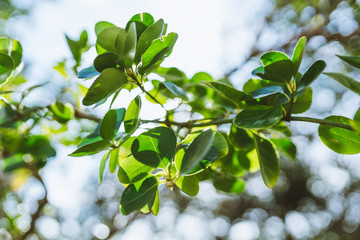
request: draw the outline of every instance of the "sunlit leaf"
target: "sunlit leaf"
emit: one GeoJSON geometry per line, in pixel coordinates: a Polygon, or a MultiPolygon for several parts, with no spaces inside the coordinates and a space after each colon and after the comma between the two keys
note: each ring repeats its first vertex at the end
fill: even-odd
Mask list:
{"type": "Polygon", "coordinates": [[[186,101],[188,101],[189,100],[187,96],[186,95],[185,91],[181,88],[177,86],[173,83],[169,81],[167,81],[163,82],[163,83],[169,91],[170,91],[175,95],[186,101]]]}
{"type": "Polygon", "coordinates": [[[106,149],[110,146],[110,142],[105,140],[99,140],[101,141],[94,142],[83,146],[71,153],[69,156],[78,157],[88,155],[92,155],[101,152],[101,151],[106,149]]]}
{"type": "Polygon", "coordinates": [[[286,60],[290,60],[290,58],[285,54],[281,52],[276,51],[272,51],[264,54],[260,57],[260,59],[263,63],[266,66],[275,62],[286,60]]]}
{"type": "Polygon", "coordinates": [[[292,61],[294,65],[294,74],[296,74],[302,61],[303,56],[304,54],[307,41],[306,37],[304,36],[302,37],[301,37],[297,43],[293,52],[292,59],[292,61]]]}
{"type": "Polygon", "coordinates": [[[0,53],[0,84],[6,81],[7,79],[11,74],[14,68],[14,64],[12,58],[6,54],[2,53],[0,53]]]}
{"type": "Polygon", "coordinates": [[[113,173],[117,170],[116,169],[118,162],[119,148],[115,148],[111,150],[110,153],[109,170],[112,174],[113,173]]]}
{"type": "Polygon", "coordinates": [[[198,176],[183,176],[176,179],[175,184],[178,188],[188,195],[191,196],[196,196],[199,191],[199,181],[197,177],[198,176]]]}
{"type": "Polygon", "coordinates": [[[254,70],[253,73],[262,78],[268,80],[282,83],[289,82],[292,78],[294,72],[294,68],[293,64],[291,60],[280,60],[282,61],[277,61],[263,67],[264,68],[259,68],[254,70]]]}
{"type": "Polygon", "coordinates": [[[271,140],[278,148],[283,154],[292,160],[295,160],[296,158],[297,150],[296,146],[290,139],[286,138],[281,138],[277,139],[271,139],[271,140]]]}
{"type": "Polygon", "coordinates": [[[58,122],[63,123],[64,123],[74,118],[74,109],[72,105],[68,103],[64,104],[58,101],[51,105],[50,104],[50,109],[54,115],[55,118],[58,122]]]}
{"type": "Polygon", "coordinates": [[[135,23],[131,23],[133,24],[130,24],[127,30],[120,29],[116,38],[115,43],[115,52],[119,55],[119,59],[118,62],[122,68],[130,68],[132,65],[134,58],[135,55],[137,38],[136,33],[135,23]]]}
{"type": "Polygon", "coordinates": [[[225,178],[217,178],[213,180],[214,187],[216,188],[216,189],[226,193],[242,193],[245,189],[245,181],[241,179],[225,178]]]}
{"type": "Polygon", "coordinates": [[[141,99],[139,95],[132,100],[127,109],[124,120],[124,124],[125,132],[128,133],[132,134],[137,128],[140,122],[139,117],[141,106],[141,99]]]}
{"type": "Polygon", "coordinates": [[[20,65],[22,58],[23,50],[21,45],[18,41],[14,39],[13,41],[12,39],[12,43],[10,55],[14,62],[14,68],[15,68],[20,65]]]}
{"type": "Polygon", "coordinates": [[[350,77],[346,75],[341,73],[336,73],[330,72],[328,73],[323,73],[326,75],[332,78],[341,84],[345,87],[358,94],[359,96],[360,94],[360,82],[357,81],[350,77]]]}
{"type": "Polygon", "coordinates": [[[116,126],[117,114],[115,110],[111,109],[105,115],[101,122],[100,127],[100,135],[103,139],[107,140],[111,140],[114,137],[115,131],[116,126]]]}

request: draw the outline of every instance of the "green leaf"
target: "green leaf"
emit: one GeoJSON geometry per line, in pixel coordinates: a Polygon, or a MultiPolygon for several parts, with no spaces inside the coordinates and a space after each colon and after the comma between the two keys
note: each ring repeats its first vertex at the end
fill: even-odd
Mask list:
{"type": "Polygon", "coordinates": [[[195,196],[198,194],[199,190],[199,181],[197,177],[198,176],[182,176],[184,177],[180,177],[175,180],[175,185],[181,190],[185,193],[190,196],[195,196]]]}
{"type": "Polygon", "coordinates": [[[360,82],[357,81],[352,78],[341,73],[335,73],[332,72],[328,73],[323,73],[326,75],[332,78],[341,84],[345,87],[360,95],[360,82]]]}
{"type": "Polygon", "coordinates": [[[12,45],[10,55],[14,62],[14,68],[15,68],[20,65],[22,57],[23,51],[21,44],[16,40],[12,40],[12,45]]]}
{"type": "Polygon", "coordinates": [[[355,114],[354,117],[354,119],[352,120],[360,121],[360,107],[355,114]]]}
{"type": "Polygon", "coordinates": [[[285,54],[281,52],[275,51],[270,51],[272,52],[268,52],[261,56],[260,59],[263,63],[266,66],[273,63],[280,61],[286,60],[290,60],[290,58],[285,54]]]}
{"type": "Polygon", "coordinates": [[[216,82],[212,81],[213,82],[205,81],[201,81],[202,86],[203,85],[211,88],[221,95],[221,96],[226,98],[232,101],[237,105],[242,101],[252,99],[252,96],[250,96],[241,91],[238,90],[230,86],[223,83],[216,82]]]}
{"type": "Polygon", "coordinates": [[[319,60],[315,62],[314,62],[304,74],[300,80],[298,86],[298,91],[299,91],[308,86],[322,73],[326,66],[326,64],[324,61],[320,60],[319,60]]]}
{"type": "Polygon", "coordinates": [[[160,167],[165,169],[171,162],[175,153],[176,143],[176,138],[175,134],[172,129],[165,127],[156,127],[145,132],[139,135],[135,140],[132,145],[131,149],[132,153],[137,160],[147,165],[155,168],[160,167]]]}
{"type": "Polygon", "coordinates": [[[4,53],[4,54],[8,55],[10,46],[10,40],[8,38],[4,37],[0,37],[0,53],[4,53]]]}
{"type": "Polygon", "coordinates": [[[139,117],[141,106],[141,99],[139,95],[133,99],[129,105],[125,115],[124,122],[124,124],[125,132],[131,134],[136,130],[139,125],[140,122],[139,117]]]}
{"type": "Polygon", "coordinates": [[[159,190],[157,189],[155,197],[153,204],[153,206],[151,208],[152,213],[156,216],[158,215],[159,211],[160,203],[159,194],[159,190]]]}
{"type": "Polygon", "coordinates": [[[237,127],[242,128],[258,129],[270,127],[274,125],[282,119],[283,115],[281,105],[275,106],[254,105],[256,106],[251,106],[247,108],[242,111],[235,117],[233,122],[237,127]]]}
{"type": "Polygon", "coordinates": [[[114,27],[107,27],[97,34],[97,44],[106,51],[113,52],[115,52],[115,45],[116,39],[121,29],[122,28],[114,27]]]}
{"type": "Polygon", "coordinates": [[[110,151],[108,151],[103,157],[100,164],[99,173],[99,181],[101,185],[103,179],[104,173],[105,168],[108,157],[109,159],[110,151]]]}
{"type": "Polygon", "coordinates": [[[137,44],[135,58],[134,57],[134,61],[137,65],[140,62],[142,54],[144,53],[153,41],[154,40],[161,37],[163,30],[164,26],[164,22],[162,18],[147,28],[141,35],[139,39],[137,44]]]}
{"type": "Polygon", "coordinates": [[[136,48],[136,44],[137,40],[135,23],[131,23],[128,27],[127,31],[120,29],[116,38],[115,43],[115,51],[118,55],[119,53],[119,58],[118,62],[122,68],[131,68],[135,54],[136,48]]]}
{"type": "Polygon", "coordinates": [[[151,14],[144,12],[145,13],[140,13],[135,15],[130,19],[128,24],[132,22],[137,22],[142,23],[147,27],[148,27],[154,23],[154,19],[151,14]]]}
{"type": "Polygon", "coordinates": [[[198,135],[186,150],[180,166],[178,166],[180,169],[180,175],[184,175],[188,173],[194,169],[208,153],[211,147],[214,137],[214,132],[210,129],[198,135]]]}
{"type": "Polygon", "coordinates": [[[360,121],[358,120],[350,120],[349,123],[352,128],[359,134],[360,134],[360,121]]]}
{"type": "Polygon", "coordinates": [[[83,54],[83,49],[86,48],[88,39],[88,35],[86,31],[83,31],[80,36],[80,39],[77,41],[71,39],[66,35],[65,35],[67,43],[73,56],[74,60],[75,60],[77,65],[79,65],[81,60],[82,52],[83,54]]]}
{"type": "Polygon", "coordinates": [[[242,193],[245,189],[245,181],[241,179],[225,178],[215,178],[213,182],[214,186],[216,189],[226,193],[242,193]]]}
{"type": "Polygon", "coordinates": [[[141,61],[142,61],[142,65],[139,69],[139,73],[143,75],[146,72],[153,66],[157,64],[165,58],[171,54],[173,48],[178,37],[179,36],[175,33],[169,33],[168,35],[159,39],[154,40],[144,53],[143,53],[141,61]]]}
{"type": "Polygon", "coordinates": [[[131,155],[125,159],[123,159],[120,163],[118,173],[118,178],[121,183],[126,184],[131,184],[139,181],[147,177],[151,171],[155,168],[146,165],[138,161],[131,155]]]}
{"type": "Polygon", "coordinates": [[[101,21],[95,24],[95,32],[97,37],[101,31],[107,28],[113,27],[117,27],[115,25],[109,22],[105,21],[101,21]]]}
{"type": "Polygon", "coordinates": [[[25,137],[25,141],[22,146],[18,147],[21,149],[19,151],[23,153],[30,153],[34,158],[43,159],[54,157],[56,154],[55,150],[53,149],[47,136],[39,135],[31,135],[30,137],[26,138],[25,137]]]}
{"type": "Polygon", "coordinates": [[[285,95],[285,93],[283,87],[279,86],[270,86],[268,87],[264,87],[256,90],[250,93],[254,99],[261,98],[262,98],[276,94],[281,94],[285,95]]]}
{"type": "MultiPolygon", "coordinates": [[[[297,96],[296,99],[295,103],[293,104],[292,111],[293,114],[297,114],[302,113],[306,111],[311,107],[312,101],[313,92],[311,88],[312,87],[307,87],[304,92],[300,95],[297,96]]],[[[288,110],[290,105],[290,103],[284,105],[284,108],[288,110]]]]}
{"type": "Polygon", "coordinates": [[[114,134],[116,135],[120,127],[122,122],[123,122],[125,116],[126,110],[125,108],[118,108],[120,109],[115,109],[115,110],[117,114],[116,123],[115,130],[114,134]]]}
{"type": "Polygon", "coordinates": [[[83,69],[79,72],[78,72],[76,76],[81,79],[89,79],[100,74],[100,72],[96,71],[95,67],[94,66],[90,66],[90,67],[83,69]]]}
{"type": "Polygon", "coordinates": [[[232,146],[233,146],[237,149],[244,150],[251,150],[254,146],[254,141],[251,132],[247,130],[239,128],[232,124],[229,135],[229,140],[232,146]]]}
{"type": "Polygon", "coordinates": [[[100,135],[103,139],[108,140],[109,140],[113,139],[115,132],[117,117],[117,113],[115,110],[111,109],[105,115],[101,122],[100,127],[100,135]]]}
{"type": "Polygon", "coordinates": [[[116,169],[118,163],[119,149],[120,148],[115,148],[111,150],[110,153],[109,169],[111,173],[113,173],[117,170],[116,169]]]}
{"type": "Polygon", "coordinates": [[[83,104],[87,106],[90,105],[94,104],[106,98],[119,89],[125,85],[128,81],[126,76],[123,71],[120,70],[115,68],[109,68],[104,70],[101,74],[94,82],[89,89],[84,99],[83,100],[83,104]]]}
{"type": "Polygon", "coordinates": [[[78,157],[88,155],[92,155],[98,153],[103,150],[107,149],[110,145],[110,142],[105,140],[101,140],[101,141],[94,142],[83,146],[71,153],[69,156],[78,157]]]}
{"type": "Polygon", "coordinates": [[[74,109],[72,105],[68,103],[64,104],[58,101],[53,104],[50,107],[51,112],[53,113],[56,120],[61,123],[64,123],[74,118],[74,109]]]}
{"type": "MultiPolygon", "coordinates": [[[[342,154],[355,154],[360,153],[360,135],[356,132],[341,128],[323,124],[319,126],[318,132],[321,140],[327,147],[336,152],[342,154]]],[[[351,119],[341,116],[330,116],[324,119],[327,120],[348,125],[350,124],[349,122],[351,119]]]]}
{"type": "Polygon", "coordinates": [[[104,70],[108,68],[116,68],[117,66],[117,61],[119,57],[117,54],[111,52],[107,52],[99,55],[94,59],[94,67],[96,71],[100,73],[104,70]]]}
{"type": "Polygon", "coordinates": [[[305,51],[307,40],[305,36],[302,36],[297,43],[295,48],[293,52],[292,59],[292,61],[294,65],[294,74],[296,74],[299,68],[302,61],[303,56],[305,51]]]}
{"type": "Polygon", "coordinates": [[[296,146],[290,139],[286,138],[282,138],[280,139],[270,139],[278,148],[283,154],[292,160],[295,160],[296,158],[297,150],[296,146]]]}
{"type": "Polygon", "coordinates": [[[342,60],[353,66],[357,68],[360,68],[360,57],[358,56],[347,56],[335,55],[338,57],[342,60]]]}
{"type": "Polygon", "coordinates": [[[6,54],[2,53],[0,53],[0,84],[1,84],[7,80],[7,79],[11,74],[14,68],[14,63],[11,57],[6,54]]]}
{"type": "Polygon", "coordinates": [[[153,203],[156,196],[157,191],[158,183],[157,179],[153,176],[151,176],[143,181],[128,185],[124,191],[121,198],[120,204],[121,212],[125,215],[129,215],[131,212],[139,210],[149,203],[153,203]]]}
{"type": "Polygon", "coordinates": [[[173,83],[169,81],[164,81],[166,82],[162,82],[168,90],[172,92],[172,93],[178,97],[180,97],[182,100],[187,101],[189,100],[184,90],[173,83]]]}
{"type": "Polygon", "coordinates": [[[277,151],[273,144],[268,140],[256,134],[254,134],[256,152],[257,152],[258,157],[260,164],[261,175],[266,186],[270,188],[274,187],[277,181],[279,174],[279,161],[278,163],[279,156],[277,151]]]}
{"type": "Polygon", "coordinates": [[[211,75],[205,72],[197,72],[197,74],[196,72],[192,78],[191,77],[191,82],[196,83],[200,83],[202,81],[214,81],[214,80],[211,75]]]}
{"type": "Polygon", "coordinates": [[[262,78],[266,80],[270,80],[271,81],[284,83],[286,82],[290,82],[294,72],[294,68],[293,64],[291,60],[282,60],[270,64],[263,67],[264,68],[259,68],[254,70],[253,73],[262,78]]]}
{"type": "Polygon", "coordinates": [[[175,82],[178,81],[182,81],[186,79],[186,75],[183,72],[176,68],[166,68],[160,67],[156,69],[154,73],[162,77],[167,81],[171,81],[175,82]]]}

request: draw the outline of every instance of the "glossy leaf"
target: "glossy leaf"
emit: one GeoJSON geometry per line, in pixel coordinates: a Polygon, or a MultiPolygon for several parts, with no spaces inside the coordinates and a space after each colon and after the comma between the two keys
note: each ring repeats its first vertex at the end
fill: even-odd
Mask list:
{"type": "Polygon", "coordinates": [[[163,82],[163,83],[168,90],[172,92],[172,93],[178,97],[180,97],[182,100],[187,101],[189,100],[184,90],[173,83],[169,81],[167,81],[163,82]]]}
{"type": "Polygon", "coordinates": [[[302,61],[303,56],[305,51],[307,40],[305,36],[302,36],[297,43],[293,52],[292,59],[292,61],[294,65],[294,74],[296,74],[299,68],[302,61]]]}
{"type": "Polygon", "coordinates": [[[164,26],[164,22],[162,18],[147,28],[141,35],[138,41],[136,49],[136,53],[135,56],[134,61],[136,64],[140,63],[142,54],[145,52],[152,42],[154,40],[161,37],[163,30],[164,26]]]}
{"type": "Polygon", "coordinates": [[[131,184],[139,181],[147,177],[151,171],[155,168],[146,165],[136,160],[132,155],[124,159],[120,162],[118,173],[118,178],[121,183],[126,184],[131,184]]]}
{"type": "Polygon", "coordinates": [[[253,148],[254,146],[254,141],[251,132],[247,130],[239,128],[232,124],[229,135],[229,140],[232,146],[233,146],[237,149],[244,150],[249,150],[253,148]]]}
{"type": "Polygon", "coordinates": [[[277,151],[273,144],[268,140],[256,134],[254,134],[255,144],[255,146],[259,161],[260,165],[261,174],[264,182],[266,186],[270,188],[274,187],[277,181],[279,174],[279,161],[278,163],[279,156],[277,151]]]}
{"type": "Polygon", "coordinates": [[[336,73],[330,72],[332,73],[323,73],[326,75],[332,78],[341,84],[345,87],[358,94],[359,96],[360,94],[360,82],[359,82],[348,76],[344,74],[340,73],[336,73]]]}
{"type": "Polygon", "coordinates": [[[282,110],[280,105],[274,106],[254,105],[256,106],[251,106],[247,108],[242,111],[235,117],[233,122],[237,127],[242,128],[247,128],[254,129],[265,128],[270,127],[276,124],[283,116],[282,110]]]}
{"type": "Polygon", "coordinates": [[[113,27],[117,27],[115,25],[109,22],[105,21],[99,21],[101,22],[97,22],[95,25],[95,30],[96,36],[103,30],[107,28],[113,27]]]}
{"type": "Polygon", "coordinates": [[[242,193],[245,189],[245,181],[241,179],[223,178],[216,178],[213,182],[214,186],[216,189],[226,193],[242,193]]]}
{"type": "Polygon", "coordinates": [[[87,106],[98,102],[106,98],[113,93],[125,85],[128,81],[126,76],[123,71],[120,70],[115,68],[109,68],[104,70],[101,74],[94,82],[89,89],[84,99],[83,100],[83,104],[87,106]]]}
{"type": "Polygon", "coordinates": [[[199,181],[197,177],[198,176],[184,176],[177,178],[175,181],[175,185],[181,190],[185,193],[190,196],[195,196],[198,194],[199,190],[199,181]]]}
{"type": "Polygon", "coordinates": [[[283,87],[279,86],[268,86],[270,87],[266,87],[258,89],[250,93],[254,99],[261,98],[269,96],[276,94],[283,94],[285,95],[283,87]]]}
{"type": "Polygon", "coordinates": [[[97,34],[97,43],[99,46],[107,51],[111,52],[115,52],[115,44],[117,36],[121,29],[122,28],[114,27],[107,27],[97,34]]]}
{"type": "Polygon", "coordinates": [[[291,60],[282,60],[270,64],[265,66],[261,68],[256,69],[257,71],[253,73],[264,79],[276,82],[284,83],[286,82],[290,82],[294,72],[294,68],[293,64],[291,60]]]}
{"type": "Polygon", "coordinates": [[[296,158],[297,150],[296,146],[290,139],[286,138],[283,138],[279,139],[271,139],[271,140],[282,153],[286,156],[292,160],[295,160],[296,158]]]}
{"type": "Polygon", "coordinates": [[[83,69],[79,72],[78,72],[76,76],[81,79],[89,79],[96,76],[100,74],[100,72],[96,71],[95,67],[94,66],[90,66],[90,67],[83,69]]]}
{"type": "Polygon", "coordinates": [[[119,148],[115,148],[111,150],[110,153],[109,170],[112,174],[113,173],[116,171],[117,164],[118,162],[119,148]]]}
{"type": "Polygon", "coordinates": [[[175,134],[172,129],[165,127],[156,127],[145,132],[139,135],[135,140],[132,145],[131,149],[132,153],[137,160],[147,165],[155,168],[160,167],[165,169],[171,162],[175,153],[176,143],[176,138],[175,134]]]}
{"type": "Polygon", "coordinates": [[[128,185],[124,191],[121,198],[120,205],[121,212],[125,215],[129,215],[131,212],[139,210],[151,201],[153,203],[157,192],[158,182],[154,176],[150,176],[152,177],[147,178],[143,181],[128,185]]]}
{"type": "Polygon", "coordinates": [[[281,52],[277,51],[272,51],[264,54],[260,57],[260,59],[263,63],[266,66],[273,63],[280,61],[286,60],[290,60],[290,58],[285,54],[281,52]]]}
{"type": "Polygon", "coordinates": [[[110,145],[110,142],[105,140],[101,140],[101,141],[94,142],[83,146],[71,153],[69,156],[78,157],[88,155],[92,155],[98,153],[103,150],[107,149],[110,145]]]}
{"type": "Polygon", "coordinates": [[[315,62],[314,62],[304,74],[300,80],[298,86],[298,91],[299,91],[303,88],[307,87],[308,86],[322,73],[326,66],[326,64],[324,61],[320,60],[319,60],[315,62]]]}
{"type": "Polygon", "coordinates": [[[100,127],[100,135],[103,139],[108,140],[109,140],[113,139],[115,131],[117,118],[117,114],[115,110],[111,109],[105,115],[101,122],[100,127]]]}
{"type": "Polygon", "coordinates": [[[107,160],[108,160],[110,153],[110,151],[108,151],[103,157],[100,164],[99,173],[99,181],[101,185],[103,179],[104,173],[105,168],[107,160]]]}
{"type": "MultiPolygon", "coordinates": [[[[307,87],[304,92],[300,95],[297,96],[296,99],[295,103],[293,104],[292,111],[293,114],[297,114],[302,113],[308,110],[311,106],[312,102],[313,92],[311,88],[309,87],[307,87]]],[[[289,110],[290,104],[291,103],[288,103],[283,107],[287,110],[289,110]]]]}
{"type": "Polygon", "coordinates": [[[22,58],[23,50],[21,45],[16,39],[12,40],[12,45],[10,53],[10,55],[14,62],[14,68],[15,68],[20,65],[22,58]]]}
{"type": "Polygon", "coordinates": [[[133,16],[129,21],[130,23],[133,22],[137,22],[142,23],[147,27],[151,26],[154,22],[154,19],[151,14],[144,12],[145,13],[140,13],[133,16]]]}
{"type": "Polygon", "coordinates": [[[119,63],[122,68],[130,68],[132,65],[135,54],[136,48],[136,44],[137,40],[135,23],[131,23],[133,24],[130,24],[127,31],[120,29],[116,38],[115,43],[115,51],[119,56],[119,63]]]}
{"type": "Polygon", "coordinates": [[[360,68],[360,57],[358,56],[347,56],[335,55],[338,57],[342,60],[351,65],[357,68],[360,68]]]}
{"type": "Polygon", "coordinates": [[[178,166],[180,169],[180,175],[184,175],[191,171],[192,170],[199,164],[201,160],[205,158],[211,147],[212,142],[214,138],[214,132],[210,129],[202,133],[194,139],[194,141],[190,144],[186,150],[180,166],[178,166]]]}
{"type": "Polygon", "coordinates": [[[141,59],[142,63],[142,65],[139,69],[139,74],[143,74],[149,69],[160,61],[169,56],[172,51],[173,48],[178,37],[176,33],[169,33],[168,35],[159,39],[154,40],[151,44],[146,50],[143,54],[141,59]]]}
{"type": "Polygon", "coordinates": [[[105,52],[107,53],[103,53],[97,56],[94,61],[94,67],[96,71],[100,73],[104,70],[108,68],[116,68],[117,66],[117,61],[119,57],[117,54],[110,52],[105,52]]]}
{"type": "Polygon", "coordinates": [[[140,122],[139,117],[141,106],[141,99],[139,95],[132,100],[127,109],[124,120],[124,124],[125,132],[131,134],[136,130],[140,122]]]}
{"type": "Polygon", "coordinates": [[[6,81],[7,79],[11,74],[14,68],[14,64],[12,58],[6,54],[2,53],[0,53],[0,84],[6,81]]]}
{"type": "MultiPolygon", "coordinates": [[[[327,147],[336,152],[342,154],[355,154],[360,153],[360,135],[356,132],[341,128],[327,125],[324,124],[319,126],[318,132],[321,140],[327,147]]],[[[349,125],[350,119],[342,116],[330,116],[324,119],[326,120],[333,121],[339,123],[349,125]]]]}
{"type": "Polygon", "coordinates": [[[223,83],[215,82],[211,81],[202,81],[201,84],[202,84],[213,89],[214,90],[222,96],[232,101],[236,104],[238,105],[241,101],[252,99],[252,97],[248,95],[243,92],[236,89],[230,86],[223,83]]]}

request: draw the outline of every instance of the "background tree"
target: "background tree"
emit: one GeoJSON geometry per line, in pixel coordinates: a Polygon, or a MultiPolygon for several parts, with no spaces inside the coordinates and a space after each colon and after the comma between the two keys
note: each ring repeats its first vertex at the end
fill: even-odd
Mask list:
{"type": "MultiPolygon", "coordinates": [[[[89,225],[100,230],[100,235],[107,232],[101,230],[102,225],[97,220],[89,221],[89,216],[94,216],[109,227],[111,236],[127,230],[126,226],[140,224],[152,227],[153,231],[171,235],[176,230],[173,223],[165,229],[161,222],[168,217],[172,217],[169,222],[180,224],[187,220],[197,221],[190,215],[196,215],[197,219],[214,218],[206,223],[217,225],[218,231],[211,232],[212,236],[220,238],[232,237],[237,228],[241,228],[245,224],[253,230],[254,237],[272,238],[306,238],[315,236],[327,238],[353,238],[358,236],[359,217],[356,212],[358,173],[350,171],[351,179],[345,169],[352,168],[353,161],[346,161],[339,157],[334,162],[338,168],[323,166],[325,170],[332,170],[335,176],[343,176],[349,180],[336,189],[329,187],[316,164],[312,164],[305,159],[306,155],[299,153],[297,163],[291,163],[287,160],[280,160],[282,169],[279,180],[272,192],[264,189],[259,174],[247,174],[245,178],[248,184],[248,191],[237,196],[217,195],[206,183],[201,187],[210,188],[208,192],[214,194],[212,200],[215,204],[209,204],[200,193],[198,198],[187,198],[175,188],[174,192],[161,191],[164,216],[159,216],[153,220],[151,216],[144,217],[145,220],[151,218],[154,225],[144,224],[143,214],[134,214],[127,218],[118,214],[119,191],[114,191],[114,179],[105,180],[98,191],[99,199],[94,198],[98,180],[93,179],[94,186],[89,189],[92,202],[88,209],[77,216],[76,220],[86,227],[76,233],[90,239],[92,234],[85,228],[89,225]],[[350,203],[342,207],[345,201],[350,203]],[[202,209],[200,213],[193,209],[202,209]],[[298,228],[300,222],[304,226],[298,228]]],[[[3,99],[1,131],[2,157],[7,160],[5,165],[1,190],[3,201],[2,222],[7,230],[16,238],[20,235],[24,239],[32,233],[41,238],[41,233],[37,232],[35,222],[48,218],[71,225],[80,226],[66,221],[66,215],[53,209],[47,200],[46,189],[38,170],[46,164],[46,159],[56,154],[48,139],[65,145],[78,143],[80,139],[69,137],[68,127],[65,123],[74,116],[78,119],[83,133],[95,127],[99,119],[81,109],[80,103],[86,91],[82,89],[80,82],[75,82],[72,69],[76,72],[83,52],[87,50],[87,36],[84,32],[78,42],[67,38],[75,63],[70,67],[65,63],[61,63],[55,67],[67,79],[72,79],[65,84],[57,102],[50,106],[29,108],[20,104],[29,92],[37,88],[29,88],[20,94],[20,98],[16,98],[5,92],[14,90],[23,81],[23,77],[13,77],[2,87],[3,99]],[[43,194],[32,214],[22,211],[20,202],[27,199],[19,198],[13,190],[23,177],[28,181],[34,181],[43,186],[43,194]],[[62,125],[53,125],[55,121],[62,125]],[[37,131],[39,127],[46,130],[37,131]],[[15,210],[17,203],[19,207],[15,210]]],[[[274,2],[273,10],[263,16],[266,22],[245,63],[224,75],[233,82],[242,85],[236,78],[237,73],[250,70],[248,65],[254,59],[259,65],[258,56],[268,50],[282,50],[290,55],[299,37],[306,35],[309,42],[304,61],[312,61],[311,56],[322,57],[332,69],[331,60],[334,59],[334,66],[340,64],[332,52],[327,52],[330,46],[343,50],[348,49],[357,49],[355,39],[357,28],[346,30],[338,23],[345,20],[340,17],[345,12],[350,22],[357,24],[357,3],[343,1],[307,3],[295,2],[290,3],[274,2]],[[274,29],[278,33],[283,28],[282,39],[275,40],[276,46],[269,46],[265,49],[261,44],[274,29]],[[297,29],[293,34],[285,34],[291,29],[297,29]]],[[[313,89],[331,89],[340,103],[355,97],[348,93],[344,95],[345,89],[331,83],[317,82],[313,89]]],[[[294,141],[301,145],[312,145],[305,139],[314,140],[316,133],[306,131],[303,126],[295,126],[294,141]]],[[[323,109],[310,109],[310,113],[315,113],[321,117],[331,115],[332,107],[323,109]]],[[[190,107],[201,112],[202,106],[197,106],[195,100],[190,107]]],[[[343,72],[355,72],[348,66],[339,69],[343,72]]],[[[124,189],[118,184],[119,190],[124,189]]]]}

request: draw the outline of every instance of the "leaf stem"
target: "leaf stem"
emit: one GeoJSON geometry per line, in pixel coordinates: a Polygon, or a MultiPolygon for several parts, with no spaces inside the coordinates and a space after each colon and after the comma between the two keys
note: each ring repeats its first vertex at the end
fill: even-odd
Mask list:
{"type": "Polygon", "coordinates": [[[284,117],[282,120],[289,122],[294,121],[299,121],[308,122],[317,123],[321,125],[325,125],[337,127],[345,129],[352,131],[355,131],[350,125],[344,124],[337,122],[324,119],[320,119],[308,117],[301,117],[291,116],[289,117],[284,117]]]}

